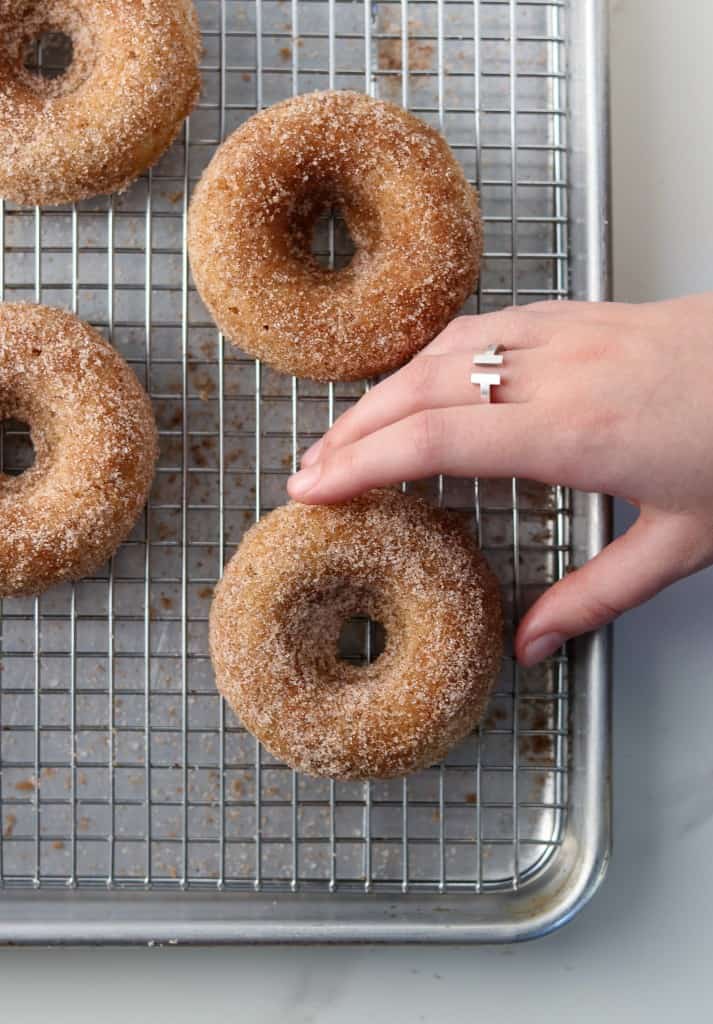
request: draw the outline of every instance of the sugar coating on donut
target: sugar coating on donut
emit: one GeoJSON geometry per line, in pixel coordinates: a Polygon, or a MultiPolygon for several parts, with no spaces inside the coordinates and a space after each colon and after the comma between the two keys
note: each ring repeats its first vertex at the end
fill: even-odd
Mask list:
{"type": "Polygon", "coordinates": [[[471,538],[453,516],[395,491],[375,491],[341,506],[321,507],[290,504],[269,514],[248,532],[217,589],[210,616],[210,647],[218,688],[242,721],[277,758],[308,774],[338,778],[388,778],[434,763],[470,731],[482,715],[502,656],[502,612],[497,581],[471,538]],[[337,645],[342,622],[360,613],[381,622],[386,630],[386,650],[369,666],[359,667],[339,659],[337,645]]]}
{"type": "Polygon", "coordinates": [[[428,342],[453,318],[475,286],[483,244],[477,196],[441,134],[396,105],[346,90],[308,93],[275,105],[248,120],[218,150],[195,191],[190,212],[189,245],[192,269],[200,294],[218,325],[236,345],[285,372],[321,380],[365,378],[399,366],[428,342]],[[319,214],[335,206],[341,209],[357,249],[349,266],[334,272],[321,266],[311,252],[312,231],[319,214]]]}
{"type": "Polygon", "coordinates": [[[24,303],[0,304],[0,420],[15,419],[28,423],[35,452],[34,464],[19,476],[0,475],[0,596],[36,594],[59,582],[87,575],[103,564],[129,534],[147,498],[157,458],[157,434],[150,402],[131,367],[90,327],[66,311],[24,303]]]}
{"type": "Polygon", "coordinates": [[[23,205],[64,203],[123,189],[156,161],[172,141],[199,96],[201,36],[192,0],[0,0],[0,196],[23,205]],[[24,65],[29,45],[47,31],[62,32],[73,40],[73,59],[65,74],[53,79],[28,71],[24,65]]]}

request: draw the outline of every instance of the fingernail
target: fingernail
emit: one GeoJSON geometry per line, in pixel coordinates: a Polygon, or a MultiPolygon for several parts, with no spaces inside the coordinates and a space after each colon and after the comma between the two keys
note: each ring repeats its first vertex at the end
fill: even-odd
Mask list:
{"type": "Polygon", "coordinates": [[[292,476],[288,481],[288,491],[293,498],[301,498],[311,491],[318,481],[321,473],[321,466],[317,464],[300,471],[292,476]]]}
{"type": "Polygon", "coordinates": [[[565,643],[566,639],[564,635],[557,633],[547,633],[529,642],[526,646],[519,660],[524,667],[531,667],[542,661],[553,653],[565,643]]]}
{"type": "Polygon", "coordinates": [[[308,467],[318,460],[321,448],[323,443],[323,439],[320,439],[308,448],[301,457],[301,466],[305,468],[308,467]]]}

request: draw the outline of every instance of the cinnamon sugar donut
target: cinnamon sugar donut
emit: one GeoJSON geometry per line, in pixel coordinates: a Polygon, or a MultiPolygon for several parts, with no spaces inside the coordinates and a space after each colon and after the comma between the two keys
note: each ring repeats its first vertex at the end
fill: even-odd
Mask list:
{"type": "Polygon", "coordinates": [[[200,87],[199,57],[201,46],[198,23],[192,0],[0,0],[0,196],[21,204],[60,204],[122,189],[155,162],[172,141],[196,101],[200,87]],[[24,66],[31,43],[50,30],[70,37],[74,56],[65,74],[52,80],[30,71],[24,66]]]}
{"type": "Polygon", "coordinates": [[[0,421],[11,418],[28,423],[35,452],[35,463],[18,477],[0,474],[0,596],[36,594],[61,581],[78,578],[96,570],[129,534],[149,493],[157,454],[156,429],[149,400],[128,364],[91,327],[65,311],[25,303],[0,304],[0,421]]]}
{"type": "Polygon", "coordinates": [[[290,504],[273,512],[250,529],[219,584],[210,614],[210,646],[218,688],[247,728],[277,757],[310,775],[357,779],[394,777],[434,763],[471,730],[481,715],[498,672],[502,648],[502,615],[497,581],[474,543],[452,516],[395,491],[373,491],[342,506],[325,507],[290,504]],[[367,667],[359,667],[338,658],[337,645],[342,622],[360,614],[382,623],[386,633],[385,651],[367,667]]]}
{"type": "Polygon", "coordinates": [[[446,325],[470,294],[477,278],[482,242],[477,198],[442,135],[399,107],[352,92],[328,91],[303,95],[275,105],[248,120],[220,147],[197,187],[191,207],[189,242],[192,270],[200,294],[220,329],[238,346],[283,371],[320,380],[350,380],[373,376],[403,364],[446,325]],[[357,249],[348,267],[335,271],[323,268],[311,253],[312,232],[320,213],[339,206],[357,249]]]}

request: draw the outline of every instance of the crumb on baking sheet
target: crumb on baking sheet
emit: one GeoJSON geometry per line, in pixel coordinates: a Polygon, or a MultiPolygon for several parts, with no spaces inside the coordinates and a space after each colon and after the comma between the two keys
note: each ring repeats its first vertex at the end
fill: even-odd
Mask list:
{"type": "Polygon", "coordinates": [[[27,779],[21,780],[16,783],[14,788],[19,792],[30,793],[35,792],[38,787],[38,781],[32,777],[27,779]]]}

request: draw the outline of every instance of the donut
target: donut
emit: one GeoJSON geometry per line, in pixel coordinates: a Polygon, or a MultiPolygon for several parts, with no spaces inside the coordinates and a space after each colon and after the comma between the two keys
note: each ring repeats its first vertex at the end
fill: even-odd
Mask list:
{"type": "Polygon", "coordinates": [[[199,58],[202,43],[192,0],[0,0],[0,195],[21,205],[60,204],[123,189],[156,161],[173,140],[198,97],[200,86],[199,58]],[[51,80],[24,67],[32,42],[48,31],[63,33],[72,41],[72,60],[65,73],[51,80]]]}
{"type": "Polygon", "coordinates": [[[92,573],[109,558],[131,530],[147,498],[157,457],[157,435],[150,402],[132,370],[95,330],[66,311],[25,303],[0,304],[0,421],[13,419],[28,423],[35,454],[34,464],[19,476],[0,475],[0,597],[37,594],[58,583],[92,573]]]}
{"type": "Polygon", "coordinates": [[[218,689],[242,722],[276,758],[309,775],[346,779],[390,778],[433,764],[470,731],[482,714],[498,672],[502,651],[502,613],[497,581],[474,542],[454,517],[398,492],[380,490],[331,508],[291,503],[272,512],[249,530],[217,588],[210,614],[210,648],[218,689]],[[342,623],[360,614],[382,623],[387,637],[384,652],[364,668],[339,659],[337,645],[342,623]]]}
{"type": "Polygon", "coordinates": [[[374,376],[403,364],[442,330],[472,292],[478,273],[482,242],[477,196],[441,134],[399,107],[350,91],[323,91],[284,101],[250,118],[218,150],[196,188],[190,211],[189,251],[196,288],[219,328],[239,347],[284,372],[319,380],[352,380],[374,376]],[[340,209],[357,249],[349,265],[336,271],[321,267],[310,248],[317,217],[334,206],[340,209]]]}

